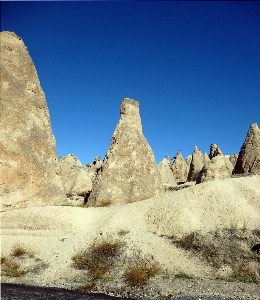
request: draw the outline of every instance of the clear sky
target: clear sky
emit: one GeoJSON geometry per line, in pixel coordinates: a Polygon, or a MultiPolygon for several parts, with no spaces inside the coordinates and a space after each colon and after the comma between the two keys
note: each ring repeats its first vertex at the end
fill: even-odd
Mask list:
{"type": "Polygon", "coordinates": [[[163,2],[144,1],[86,2],[1,2],[1,31],[12,31],[22,38],[36,67],[41,85],[45,94],[50,113],[53,133],[56,139],[58,156],[73,153],[85,164],[92,161],[98,154],[103,158],[110,144],[111,138],[119,119],[119,111],[122,98],[128,97],[139,101],[143,132],[154,152],[158,164],[166,154],[173,158],[179,149],[185,158],[193,152],[195,145],[208,153],[211,142],[218,144],[224,154],[238,153],[243,143],[251,123],[257,122],[260,127],[260,2],[221,2],[173,2],[169,1],[163,2]]]}

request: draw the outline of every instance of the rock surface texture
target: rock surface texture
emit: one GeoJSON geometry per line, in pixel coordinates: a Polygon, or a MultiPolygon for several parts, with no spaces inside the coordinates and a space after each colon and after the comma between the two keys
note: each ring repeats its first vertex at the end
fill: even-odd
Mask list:
{"type": "Polygon", "coordinates": [[[231,176],[233,168],[233,166],[229,159],[223,155],[218,155],[214,157],[209,161],[209,162],[204,165],[197,178],[196,179],[196,183],[201,183],[207,181],[208,181],[219,178],[227,178],[231,176]]]}
{"type": "Polygon", "coordinates": [[[187,181],[188,171],[188,166],[184,159],[183,159],[182,155],[180,151],[178,151],[175,159],[173,159],[171,164],[170,167],[176,182],[185,182],[187,181]]]}
{"type": "Polygon", "coordinates": [[[166,188],[169,187],[176,186],[177,184],[174,177],[172,172],[170,168],[170,164],[168,158],[169,157],[165,157],[159,164],[158,166],[159,172],[161,176],[161,179],[163,184],[166,188]]]}
{"type": "Polygon", "coordinates": [[[62,177],[62,181],[65,188],[66,195],[71,196],[75,196],[79,195],[82,196],[86,196],[92,189],[92,184],[91,180],[88,175],[87,172],[86,168],[82,166],[81,162],[79,160],[75,155],[71,154],[70,155],[64,156],[59,158],[60,165],[61,167],[62,177]]]}
{"type": "Polygon", "coordinates": [[[210,151],[209,158],[210,160],[214,157],[218,155],[223,155],[222,150],[221,152],[220,147],[215,144],[211,144],[210,147],[210,151]]]}
{"type": "Polygon", "coordinates": [[[112,141],[104,159],[102,167],[102,171],[97,177],[93,186],[93,191],[90,195],[88,202],[88,206],[98,206],[128,203],[147,199],[163,193],[164,189],[156,163],[152,149],[143,135],[141,121],[139,113],[139,103],[126,97],[122,102],[120,110],[120,119],[118,124],[112,137],[112,141]]]}
{"type": "Polygon", "coordinates": [[[50,118],[45,96],[41,88],[34,65],[22,40],[16,34],[9,32],[0,32],[1,50],[1,100],[0,104],[1,118],[0,145],[0,163],[1,167],[0,178],[0,195],[3,207],[48,205],[65,198],[65,194],[60,175],[60,169],[56,153],[56,143],[51,129],[50,118]]]}
{"type": "Polygon", "coordinates": [[[195,181],[199,173],[202,169],[204,165],[203,156],[200,150],[196,145],[195,148],[195,149],[192,155],[192,159],[190,165],[188,176],[188,181],[195,181]]]}
{"type": "Polygon", "coordinates": [[[98,174],[101,172],[102,168],[102,162],[100,157],[98,156],[94,159],[93,163],[90,163],[86,164],[87,170],[87,174],[90,178],[93,182],[94,181],[98,174]]]}
{"type": "Polygon", "coordinates": [[[242,146],[237,159],[236,164],[233,171],[234,174],[244,174],[250,173],[255,174],[260,173],[260,130],[258,127],[257,123],[253,123],[250,127],[245,140],[242,146]]]}

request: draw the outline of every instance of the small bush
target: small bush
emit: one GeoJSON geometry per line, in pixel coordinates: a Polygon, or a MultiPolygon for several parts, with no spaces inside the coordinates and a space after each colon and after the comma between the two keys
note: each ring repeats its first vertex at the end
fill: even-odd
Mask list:
{"type": "Polygon", "coordinates": [[[12,277],[18,277],[25,274],[26,273],[25,270],[23,270],[18,262],[13,258],[8,257],[4,257],[4,258],[5,259],[1,258],[1,263],[3,260],[2,267],[2,271],[4,275],[12,277]]]}
{"type": "Polygon", "coordinates": [[[18,243],[16,244],[12,247],[12,249],[10,255],[16,257],[20,257],[24,255],[28,255],[30,258],[34,257],[35,254],[34,251],[28,248],[22,244],[18,243]]]}
{"type": "Polygon", "coordinates": [[[115,261],[116,256],[119,255],[121,249],[124,244],[120,241],[109,237],[104,239],[95,239],[91,245],[88,250],[79,250],[72,258],[75,264],[78,269],[84,269],[88,270],[94,279],[98,279],[103,277],[113,266],[115,261]]]}
{"type": "Polygon", "coordinates": [[[159,271],[160,270],[158,264],[154,263],[150,263],[148,264],[144,262],[139,262],[141,263],[132,266],[125,272],[123,276],[126,283],[131,286],[136,287],[145,285],[148,282],[149,278],[154,277],[159,271]]]}

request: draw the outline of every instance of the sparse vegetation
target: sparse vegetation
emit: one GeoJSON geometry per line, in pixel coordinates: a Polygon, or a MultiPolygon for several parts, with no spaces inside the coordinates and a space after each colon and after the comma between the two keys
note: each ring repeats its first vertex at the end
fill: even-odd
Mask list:
{"type": "Polygon", "coordinates": [[[251,231],[243,229],[240,230],[231,228],[233,229],[228,229],[218,230],[204,234],[197,232],[193,232],[179,239],[173,237],[171,238],[175,245],[199,255],[202,259],[206,259],[209,264],[214,268],[218,269],[222,266],[228,266],[232,269],[232,273],[231,277],[226,279],[234,279],[239,281],[260,283],[260,269],[259,265],[260,261],[260,257],[251,251],[251,247],[259,240],[259,231],[251,231]]]}
{"type": "Polygon", "coordinates": [[[3,276],[17,277],[21,276],[29,272],[35,272],[43,268],[47,267],[48,266],[39,259],[40,258],[35,258],[35,251],[33,250],[29,247],[19,243],[15,243],[17,244],[14,244],[9,255],[1,257],[1,272],[3,276]],[[25,260],[28,263],[24,264],[25,260]]]}
{"type": "Polygon", "coordinates": [[[12,257],[1,257],[2,272],[3,274],[4,275],[12,277],[18,277],[25,274],[26,273],[21,266],[21,264],[16,260],[12,257]]]}
{"type": "Polygon", "coordinates": [[[120,253],[121,247],[122,249],[123,244],[120,240],[114,239],[110,237],[95,239],[91,245],[87,250],[79,250],[72,258],[75,265],[78,269],[84,269],[88,270],[93,279],[99,279],[103,277],[113,266],[116,258],[120,253]]]}
{"type": "Polygon", "coordinates": [[[134,287],[139,287],[144,285],[148,282],[149,278],[153,277],[157,274],[158,274],[160,269],[157,263],[147,263],[143,261],[140,261],[134,265],[130,266],[128,270],[125,272],[123,276],[125,281],[127,285],[134,287]]]}
{"type": "Polygon", "coordinates": [[[174,276],[175,278],[179,278],[184,279],[182,278],[187,279],[192,279],[193,277],[183,272],[181,272],[179,273],[174,276]]]}
{"type": "Polygon", "coordinates": [[[11,251],[10,255],[14,257],[20,257],[26,255],[28,255],[29,258],[33,258],[35,256],[35,252],[31,249],[22,244],[18,243],[14,244],[11,250],[11,251]]]}

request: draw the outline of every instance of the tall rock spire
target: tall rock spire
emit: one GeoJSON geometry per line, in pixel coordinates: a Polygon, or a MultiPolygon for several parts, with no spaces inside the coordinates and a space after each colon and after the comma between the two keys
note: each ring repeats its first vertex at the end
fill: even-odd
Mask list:
{"type": "Polygon", "coordinates": [[[61,198],[65,198],[65,194],[60,175],[60,170],[56,154],[56,143],[51,129],[50,118],[45,96],[41,88],[34,65],[22,40],[16,34],[9,32],[0,32],[1,50],[1,98],[0,107],[1,111],[0,152],[0,163],[1,167],[0,178],[0,195],[3,206],[22,206],[49,205],[61,198]]]}
{"type": "Polygon", "coordinates": [[[235,174],[251,173],[255,174],[256,173],[260,173],[260,130],[258,127],[257,123],[252,123],[248,131],[247,136],[242,146],[237,159],[233,172],[235,174]]]}
{"type": "Polygon", "coordinates": [[[94,206],[99,206],[111,204],[120,204],[133,202],[150,198],[163,192],[164,189],[161,181],[159,172],[155,161],[153,152],[142,132],[142,127],[139,112],[139,103],[126,97],[122,102],[120,109],[120,119],[113,134],[110,146],[106,154],[102,167],[102,171],[97,177],[93,185],[93,191],[90,195],[87,205],[94,206]]]}

